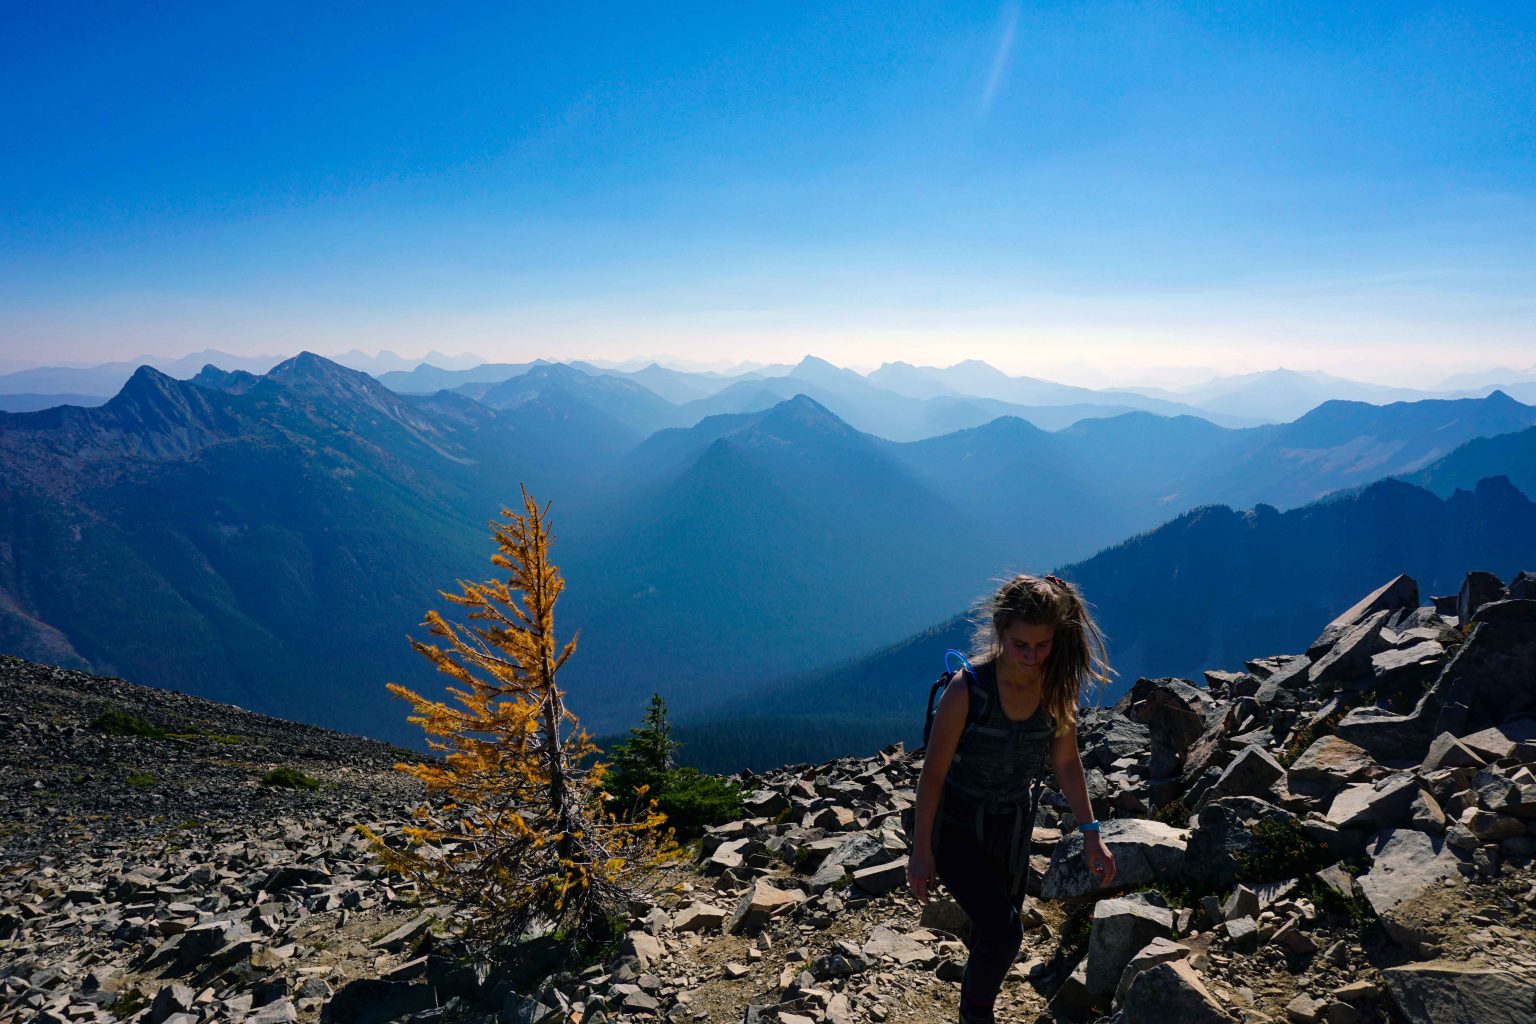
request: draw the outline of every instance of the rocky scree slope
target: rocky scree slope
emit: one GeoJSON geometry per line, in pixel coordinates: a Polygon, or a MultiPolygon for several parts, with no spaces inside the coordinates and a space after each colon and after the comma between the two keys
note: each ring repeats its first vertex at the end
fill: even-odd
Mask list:
{"type": "MultiPolygon", "coordinates": [[[[394,751],[195,700],[9,660],[0,665],[7,683],[0,749],[7,760],[0,896],[0,1020],[266,1021],[730,1021],[837,1024],[952,1020],[968,924],[946,898],[920,908],[904,891],[906,851],[899,824],[922,760],[896,745],[874,755],[743,776],[750,817],[710,830],[693,862],[658,873],[614,955],[589,966],[529,961],[521,973],[455,960],[452,917],[389,877],[347,826],[365,820],[388,835],[398,830],[417,793],[389,768],[394,751]],[[106,704],[174,724],[183,738],[99,735],[87,726],[106,704]],[[275,791],[256,780],[279,760],[323,781],[315,791],[275,791]],[[123,784],[121,772],[149,773],[161,766],[155,785],[123,784]],[[203,808],[196,821],[176,821],[183,806],[203,808]]],[[[1079,728],[1090,787],[1120,868],[1113,891],[1093,891],[1072,819],[1054,790],[1035,829],[1025,943],[998,1007],[999,1019],[1078,1021],[1418,1022],[1531,1021],[1536,1011],[1536,578],[1471,573],[1457,596],[1421,605],[1414,581],[1399,576],[1337,617],[1306,652],[1254,659],[1240,672],[1209,671],[1204,680],[1140,680],[1116,707],[1086,714],[1079,728]]]]}

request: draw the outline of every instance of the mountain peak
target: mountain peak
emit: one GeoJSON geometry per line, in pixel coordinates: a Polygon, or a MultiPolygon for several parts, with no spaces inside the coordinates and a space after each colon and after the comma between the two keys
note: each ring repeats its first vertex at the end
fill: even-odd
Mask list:
{"type": "Polygon", "coordinates": [[[232,393],[243,393],[261,378],[244,370],[227,371],[209,362],[188,382],[192,384],[210,390],[232,393]]]}
{"type": "Polygon", "coordinates": [[[811,435],[849,437],[861,436],[859,432],[820,403],[802,393],[782,401],[757,415],[749,430],[778,437],[785,440],[803,439],[811,435]]]}
{"type": "Polygon", "coordinates": [[[273,367],[263,379],[275,383],[292,392],[311,398],[334,398],[346,395],[365,397],[373,404],[386,403],[393,406],[395,395],[365,372],[351,369],[315,353],[305,351],[273,367]]]}
{"type": "Polygon", "coordinates": [[[852,382],[863,384],[867,383],[863,377],[853,371],[839,367],[823,359],[808,354],[794,367],[789,376],[814,382],[833,384],[844,384],[852,382]]]}
{"type": "Polygon", "coordinates": [[[124,384],[118,393],[106,405],[119,407],[125,404],[147,400],[156,401],[176,394],[178,382],[172,377],[156,369],[152,366],[146,364],[140,366],[124,384]]]}

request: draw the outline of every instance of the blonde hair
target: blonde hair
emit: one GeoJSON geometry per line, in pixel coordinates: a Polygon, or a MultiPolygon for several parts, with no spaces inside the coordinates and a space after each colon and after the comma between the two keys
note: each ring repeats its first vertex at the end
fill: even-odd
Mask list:
{"type": "Polygon", "coordinates": [[[1087,604],[1073,584],[1055,576],[1038,577],[1020,574],[1003,583],[994,595],[979,602],[971,657],[978,662],[994,661],[1001,652],[1003,631],[1018,623],[1048,625],[1056,631],[1045,667],[1042,706],[1054,718],[1056,735],[1074,725],[1083,687],[1096,682],[1101,688],[1109,683],[1114,671],[1109,664],[1103,635],[1091,615],[1087,604]]]}

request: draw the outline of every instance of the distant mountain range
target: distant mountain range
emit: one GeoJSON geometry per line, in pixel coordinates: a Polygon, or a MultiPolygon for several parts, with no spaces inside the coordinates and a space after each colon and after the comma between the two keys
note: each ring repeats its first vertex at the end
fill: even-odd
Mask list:
{"type": "MultiPolygon", "coordinates": [[[[489,571],[485,522],[516,497],[518,482],[554,504],[558,561],[570,580],[560,625],[583,630],[580,652],[567,668],[572,703],[592,730],[626,729],[658,689],[680,714],[723,697],[870,652],[948,616],[1004,573],[1084,561],[1101,549],[1212,501],[1287,507],[1397,474],[1427,474],[1426,486],[1465,485],[1466,473],[1529,475],[1529,447],[1505,446],[1536,424],[1536,409],[1506,397],[1400,404],[1328,403],[1291,424],[1235,429],[1142,411],[1085,420],[1053,433],[1012,415],[922,441],[893,442],[857,429],[812,395],[877,390],[855,374],[809,360],[773,380],[802,381],[806,390],[758,408],[687,419],[743,381],[680,405],[626,375],[547,362],[496,381],[467,381],[420,396],[394,392],[367,375],[306,353],[262,373],[206,366],[187,382],[144,367],[104,406],[0,415],[0,651],[83,666],[390,739],[410,739],[400,708],[383,698],[384,680],[434,685],[404,641],[442,588],[489,571]],[[1454,447],[1481,438],[1495,447],[1454,447]]],[[[911,408],[947,399],[898,397],[911,408]]]]}
{"type": "MultiPolygon", "coordinates": [[[[1026,376],[1010,376],[977,359],[937,368],[892,361],[863,376],[810,355],[795,365],[763,365],[726,372],[681,370],[639,360],[617,365],[575,361],[564,364],[593,377],[614,377],[642,386],[675,408],[661,426],[690,426],[707,415],[760,411],[800,393],[812,397],[857,429],[891,440],[916,440],[977,426],[1007,414],[1021,417],[1046,430],[1057,430],[1087,418],[1102,418],[1139,410],[1163,416],[1193,415],[1232,428],[1292,421],[1326,401],[1390,402],[1483,397],[1496,388],[1521,401],[1536,403],[1536,368],[1454,378],[1440,392],[1397,388],[1284,369],[1220,378],[1179,390],[1148,388],[1089,389],[1026,376]]],[[[280,360],[276,356],[241,358],[210,350],[179,358],[116,362],[94,367],[37,368],[0,374],[0,411],[30,411],[58,404],[99,405],[116,392],[139,364],[150,364],[173,377],[188,378],[206,363],[261,374],[280,360]]],[[[467,356],[450,357],[434,352],[416,360],[385,351],[372,356],[354,350],[333,361],[370,373],[389,389],[405,394],[426,395],[449,389],[479,398],[486,385],[502,383],[551,362],[484,363],[467,356]]]]}
{"type": "MultiPolygon", "coordinates": [[[[1494,572],[1506,580],[1536,565],[1536,505],[1504,477],[1492,477],[1443,498],[1399,480],[1380,481],[1357,493],[1284,512],[1262,505],[1242,512],[1223,506],[1204,506],[1081,562],[1055,570],[1081,587],[1107,635],[1117,679],[1100,697],[1106,705],[1118,699],[1139,677],[1177,676],[1201,681],[1205,669],[1241,670],[1245,657],[1303,652],[1315,638],[1317,623],[1330,621],[1358,598],[1405,570],[1417,580],[1422,598],[1456,592],[1469,565],[1494,572]]],[[[830,749],[839,755],[875,749],[897,735],[918,743],[928,686],[941,671],[945,650],[969,648],[973,618],[960,612],[874,655],[730,697],[685,719],[676,730],[691,763],[714,771],[724,764],[767,765],[775,759],[809,760],[830,749]],[[814,723],[799,737],[782,741],[808,719],[814,723]]]]}

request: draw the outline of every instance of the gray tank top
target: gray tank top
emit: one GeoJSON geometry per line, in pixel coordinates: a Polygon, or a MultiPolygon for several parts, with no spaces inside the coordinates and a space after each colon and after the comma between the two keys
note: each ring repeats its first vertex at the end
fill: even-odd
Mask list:
{"type": "Polygon", "coordinates": [[[976,687],[984,691],[987,703],[978,721],[964,732],[946,777],[945,788],[949,795],[988,814],[1011,813],[1019,806],[1030,803],[1031,787],[1045,772],[1054,721],[1042,705],[1027,719],[1017,722],[1006,717],[999,694],[994,662],[986,662],[975,666],[976,677],[969,700],[977,701],[976,687]]]}

